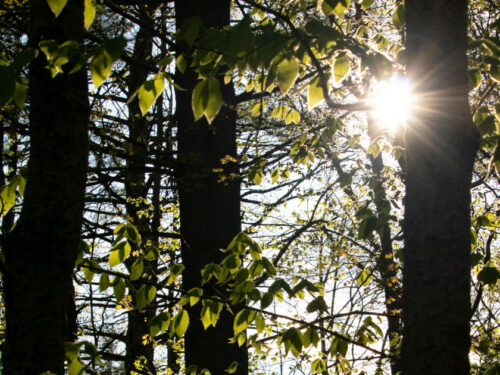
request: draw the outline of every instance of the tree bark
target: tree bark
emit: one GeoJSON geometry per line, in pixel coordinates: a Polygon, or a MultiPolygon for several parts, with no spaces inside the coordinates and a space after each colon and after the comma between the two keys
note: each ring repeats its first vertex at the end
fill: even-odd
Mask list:
{"type": "Polygon", "coordinates": [[[464,375],[469,374],[470,264],[470,186],[473,164],[478,145],[478,139],[471,119],[467,98],[468,92],[466,46],[466,20],[467,2],[463,0],[406,0],[408,75],[416,86],[417,104],[406,130],[406,157],[407,165],[404,232],[405,240],[403,282],[403,315],[404,323],[402,357],[403,375],[417,374],[464,375]]]}
{"type": "MultiPolygon", "coordinates": [[[[176,90],[176,117],[178,128],[178,152],[179,160],[178,181],[182,245],[181,246],[182,258],[185,269],[182,275],[184,290],[201,286],[201,270],[206,264],[220,262],[225,255],[219,250],[227,247],[232,238],[241,231],[240,214],[240,179],[229,179],[224,182],[219,182],[219,177],[212,169],[222,168],[225,174],[238,173],[236,163],[221,164],[220,159],[227,155],[236,158],[236,113],[234,109],[234,89],[231,84],[225,85],[223,81],[223,72],[219,77],[224,103],[219,114],[209,126],[204,119],[195,122],[191,106],[191,99],[193,90],[198,81],[196,73],[188,68],[184,74],[177,72],[176,81],[185,91],[176,90]]],[[[201,369],[206,368],[213,374],[223,374],[233,361],[237,361],[239,365],[236,374],[248,374],[248,356],[246,348],[227,343],[233,335],[232,325],[234,316],[224,309],[215,328],[211,327],[205,331],[200,320],[201,302],[193,307],[188,309],[190,323],[185,336],[185,361],[187,366],[194,365],[201,369]]],[[[179,0],[175,2],[176,22],[178,30],[185,20],[193,16],[199,16],[205,27],[222,28],[228,26],[230,21],[230,0],[225,0],[179,0]]],[[[178,40],[178,52],[189,56],[190,48],[178,40]]],[[[206,294],[214,295],[215,289],[213,285],[205,286],[206,294]]],[[[224,298],[224,290],[217,290],[220,296],[224,298]]]]}
{"type": "MultiPolygon", "coordinates": [[[[73,74],[59,74],[53,80],[46,66],[45,57],[41,53],[30,66],[29,79],[30,119],[30,154],[27,183],[21,215],[14,230],[7,237],[5,246],[6,270],[4,277],[6,316],[6,333],[5,350],[3,358],[4,373],[10,375],[40,374],[48,370],[56,374],[64,374],[64,343],[70,327],[74,325],[68,316],[71,305],[72,274],[79,241],[84,201],[88,148],[87,128],[89,115],[86,72],[82,69],[73,74]]],[[[40,40],[52,39],[59,43],[69,40],[83,41],[83,0],[70,0],[56,20],[44,0],[31,0],[30,45],[36,47],[40,40]]]]}

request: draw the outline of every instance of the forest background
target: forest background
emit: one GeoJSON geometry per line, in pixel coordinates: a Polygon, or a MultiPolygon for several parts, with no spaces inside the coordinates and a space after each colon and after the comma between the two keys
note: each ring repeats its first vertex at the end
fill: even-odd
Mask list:
{"type": "Polygon", "coordinates": [[[2,134],[1,243],[2,327],[2,373],[9,374],[376,374],[500,374],[498,207],[498,171],[500,167],[498,83],[500,79],[499,5],[497,1],[264,0],[150,1],[120,0],[5,0],[0,5],[0,99],[2,134]],[[412,84],[412,111],[396,119],[403,91],[381,102],[383,87],[406,76],[412,84]]]}

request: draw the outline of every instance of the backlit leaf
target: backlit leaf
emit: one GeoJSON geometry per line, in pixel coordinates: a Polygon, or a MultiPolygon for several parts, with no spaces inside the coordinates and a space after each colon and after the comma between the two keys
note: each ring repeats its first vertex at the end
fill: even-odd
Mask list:
{"type": "Polygon", "coordinates": [[[112,246],[111,251],[109,258],[109,263],[111,267],[113,267],[121,263],[126,259],[127,259],[130,254],[131,250],[131,247],[128,241],[122,241],[112,246]]]}
{"type": "Polygon", "coordinates": [[[107,78],[111,72],[113,63],[120,57],[122,51],[126,43],[125,38],[119,37],[107,41],[100,47],[95,52],[90,64],[90,68],[92,80],[95,87],[99,87],[107,78]]]}
{"type": "Polygon", "coordinates": [[[116,300],[118,303],[124,298],[125,292],[125,283],[122,278],[118,277],[114,280],[113,287],[113,289],[116,300]]]}
{"type": "Polygon", "coordinates": [[[47,0],[47,2],[51,10],[55,16],[57,18],[67,4],[68,0],[47,0]]]}
{"type": "Polygon", "coordinates": [[[324,100],[324,95],[323,90],[321,86],[321,82],[319,77],[315,77],[311,82],[308,89],[307,97],[308,109],[310,110],[313,108],[322,101],[324,100]]]}
{"type": "Polygon", "coordinates": [[[168,327],[170,323],[170,314],[167,312],[163,312],[153,318],[150,323],[150,336],[153,337],[159,333],[161,333],[165,331],[168,327]]]}
{"type": "Polygon", "coordinates": [[[284,342],[286,352],[291,349],[293,356],[298,357],[302,350],[303,343],[302,338],[300,331],[292,327],[283,333],[282,338],[283,344],[284,342]]]}
{"type": "Polygon", "coordinates": [[[161,72],[156,74],[154,78],[145,82],[139,89],[138,94],[139,101],[139,105],[142,115],[144,116],[152,106],[158,97],[160,96],[164,89],[164,83],[165,73],[161,72]]]}
{"type": "Polygon", "coordinates": [[[365,10],[369,8],[375,1],[376,0],[363,0],[362,3],[362,9],[365,10]]]}
{"type": "Polygon", "coordinates": [[[205,116],[209,124],[211,123],[221,108],[222,102],[222,95],[219,82],[216,77],[211,77],[199,82],[193,90],[192,105],[195,121],[199,120],[203,116],[205,116]]]}
{"type": "Polygon", "coordinates": [[[311,373],[316,374],[314,373],[321,374],[327,370],[326,364],[324,360],[320,358],[316,359],[311,363],[311,373]]]}
{"type": "Polygon", "coordinates": [[[277,67],[277,78],[279,87],[282,95],[285,95],[293,85],[298,75],[299,69],[299,65],[298,60],[294,57],[289,57],[291,58],[286,58],[279,63],[277,67]]]}
{"type": "Polygon", "coordinates": [[[134,281],[135,280],[139,279],[141,276],[142,275],[144,266],[142,258],[140,258],[136,260],[132,265],[130,273],[130,280],[134,281]]]}
{"type": "Polygon", "coordinates": [[[181,310],[174,318],[172,323],[172,327],[173,331],[178,337],[182,337],[186,331],[188,327],[189,323],[189,318],[188,314],[185,310],[181,310]]]}
{"type": "Polygon", "coordinates": [[[346,76],[349,71],[350,67],[349,64],[349,60],[346,54],[344,53],[340,53],[335,59],[333,66],[333,70],[335,82],[339,82],[340,81],[346,76]]]}
{"type": "Polygon", "coordinates": [[[95,8],[91,0],[85,0],[84,5],[84,25],[87,30],[91,27],[95,18],[96,12],[95,8]]]}
{"type": "Polygon", "coordinates": [[[253,321],[256,315],[255,311],[244,308],[237,313],[234,319],[233,326],[234,331],[235,335],[236,335],[246,329],[253,321]]]}

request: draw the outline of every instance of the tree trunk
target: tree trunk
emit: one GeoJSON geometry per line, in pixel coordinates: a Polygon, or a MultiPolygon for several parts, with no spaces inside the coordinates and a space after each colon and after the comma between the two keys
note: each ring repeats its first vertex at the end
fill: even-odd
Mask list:
{"type": "MultiPolygon", "coordinates": [[[[141,211],[145,212],[148,208],[142,199],[147,199],[148,191],[145,179],[145,170],[148,157],[148,144],[151,136],[150,121],[142,116],[139,108],[138,99],[134,99],[128,106],[129,115],[128,122],[130,152],[127,161],[127,168],[125,176],[125,187],[128,200],[126,206],[128,216],[141,235],[143,244],[153,240],[151,225],[147,215],[140,215],[141,211]]],[[[136,360],[141,359],[141,362],[151,374],[156,374],[154,363],[154,349],[152,339],[144,344],[144,336],[150,333],[148,323],[154,316],[156,311],[153,300],[145,311],[131,310],[128,314],[128,324],[126,342],[125,371],[127,375],[137,371],[136,360]]],[[[141,26],[136,36],[133,57],[140,62],[146,61],[147,57],[152,55],[153,37],[149,29],[153,27],[151,18],[146,7],[141,6],[140,19],[143,25],[148,26],[141,26]]],[[[131,65],[130,70],[130,75],[128,79],[129,97],[146,81],[149,73],[146,65],[131,65]]],[[[144,273],[152,276],[156,274],[157,262],[144,259],[144,273]]],[[[130,282],[134,290],[138,289],[144,284],[139,280],[130,282]]],[[[133,256],[127,259],[126,264],[129,270],[137,258],[133,256]]],[[[135,306],[135,294],[132,292],[132,302],[135,306]]],[[[153,7],[150,12],[155,12],[153,7]]]]}
{"type": "Polygon", "coordinates": [[[470,263],[470,184],[474,159],[478,145],[478,141],[469,112],[466,49],[466,20],[467,2],[463,0],[406,0],[408,74],[416,86],[417,103],[414,114],[406,130],[406,156],[407,166],[404,229],[405,233],[403,311],[404,324],[402,356],[403,374],[408,375],[416,374],[463,375],[469,374],[470,263]]]}
{"type": "MultiPolygon", "coordinates": [[[[221,183],[213,169],[222,168],[225,174],[238,173],[236,163],[221,164],[220,159],[227,155],[236,157],[236,114],[234,108],[234,89],[231,84],[225,85],[222,78],[223,74],[219,75],[224,103],[219,114],[210,126],[204,119],[195,122],[191,106],[192,92],[198,80],[192,69],[187,69],[184,74],[177,73],[176,81],[185,91],[176,90],[176,117],[178,128],[178,147],[179,163],[178,180],[182,244],[181,249],[183,262],[185,269],[182,275],[184,290],[202,286],[200,272],[205,264],[221,261],[225,255],[219,250],[227,247],[232,238],[241,231],[240,216],[240,180],[233,178],[221,183]]],[[[200,320],[201,302],[193,307],[188,309],[190,323],[185,336],[185,356],[186,366],[195,365],[201,369],[206,368],[213,374],[223,374],[233,361],[237,361],[239,365],[236,374],[248,374],[248,357],[246,348],[227,343],[233,335],[232,325],[234,316],[224,309],[215,328],[211,327],[205,331],[200,320]]],[[[229,25],[230,0],[191,1],[179,0],[175,2],[177,28],[179,29],[187,18],[198,15],[205,27],[216,27],[221,28],[229,25]]],[[[178,53],[184,52],[189,57],[189,47],[178,41],[178,53]]],[[[206,286],[205,291],[208,295],[214,293],[212,288],[206,286]]],[[[225,291],[218,291],[223,297],[225,291]]]]}
{"type": "MultiPolygon", "coordinates": [[[[86,72],[82,69],[73,74],[59,74],[53,80],[46,66],[45,57],[41,53],[30,66],[29,81],[30,109],[30,154],[27,183],[21,215],[14,230],[7,237],[5,247],[6,264],[5,281],[6,331],[5,351],[3,357],[4,373],[10,375],[38,374],[47,371],[60,375],[64,374],[64,341],[72,324],[67,316],[71,306],[72,273],[79,241],[84,201],[88,147],[87,125],[89,115],[86,72]]],[[[53,39],[60,43],[69,40],[83,41],[83,0],[70,0],[56,20],[44,0],[32,0],[31,5],[30,46],[37,46],[41,39],[53,39]]]]}

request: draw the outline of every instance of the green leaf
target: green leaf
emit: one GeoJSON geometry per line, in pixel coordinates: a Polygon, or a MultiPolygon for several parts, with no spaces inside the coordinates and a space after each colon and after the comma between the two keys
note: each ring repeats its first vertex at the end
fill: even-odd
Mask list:
{"type": "Polygon", "coordinates": [[[336,83],[340,81],[346,76],[350,69],[350,66],[348,56],[344,53],[340,53],[335,59],[333,66],[333,69],[334,79],[336,83]]]}
{"type": "Polygon", "coordinates": [[[193,306],[197,304],[203,294],[203,289],[199,288],[194,288],[190,290],[181,298],[186,298],[186,299],[190,306],[193,306]]]}
{"type": "Polygon", "coordinates": [[[375,229],[377,224],[377,220],[376,216],[372,215],[362,220],[362,221],[359,226],[358,231],[358,238],[361,239],[367,239],[375,229]]]}
{"type": "Polygon", "coordinates": [[[264,257],[262,257],[262,262],[267,274],[271,277],[275,276],[277,273],[277,272],[274,266],[268,258],[264,257]]]}
{"type": "Polygon", "coordinates": [[[0,65],[0,108],[4,106],[10,99],[14,94],[16,87],[16,82],[14,78],[14,72],[11,68],[6,66],[0,65]]]}
{"type": "Polygon", "coordinates": [[[302,350],[303,343],[300,331],[292,327],[283,333],[282,338],[284,344],[287,353],[290,349],[295,357],[299,356],[302,350]]]}
{"type": "Polygon", "coordinates": [[[265,320],[262,314],[263,313],[258,312],[256,315],[255,322],[256,329],[258,333],[262,332],[265,328],[265,320]]]}
{"type": "Polygon", "coordinates": [[[230,365],[225,371],[226,372],[230,374],[231,374],[235,373],[238,367],[238,363],[237,361],[233,361],[230,365]]]}
{"type": "Polygon", "coordinates": [[[89,284],[92,282],[94,274],[94,272],[87,267],[83,266],[85,267],[82,267],[82,270],[84,274],[85,278],[89,284]]]}
{"type": "Polygon", "coordinates": [[[125,293],[125,283],[122,278],[118,277],[116,277],[113,284],[113,289],[115,297],[117,303],[120,303],[124,297],[125,293]]]}
{"type": "Polygon", "coordinates": [[[187,60],[183,54],[182,54],[177,57],[176,62],[177,69],[182,73],[184,73],[188,65],[188,61],[187,60]]]}
{"type": "Polygon", "coordinates": [[[323,297],[319,296],[316,298],[308,304],[306,310],[310,313],[317,311],[327,311],[328,307],[323,297]]]}
{"type": "MultiPolygon", "coordinates": [[[[235,236],[231,241],[227,248],[227,251],[234,252],[238,254],[243,254],[248,248],[252,252],[259,254],[263,251],[262,250],[256,241],[253,240],[246,232],[241,232],[235,236]]],[[[258,260],[254,257],[261,258],[256,255],[252,255],[253,259],[258,260]]]]}
{"type": "Polygon", "coordinates": [[[32,48],[27,48],[23,50],[23,51],[16,55],[16,56],[10,65],[11,68],[15,71],[19,70],[37,57],[39,52],[38,49],[32,48]]]}
{"type": "Polygon", "coordinates": [[[87,30],[91,27],[95,18],[96,12],[95,8],[91,0],[85,0],[84,5],[84,25],[87,30]]]}
{"type": "Polygon", "coordinates": [[[139,89],[138,94],[139,101],[139,105],[141,112],[143,116],[147,113],[154,103],[164,90],[164,83],[165,73],[160,72],[151,80],[146,81],[139,89]]]}
{"type": "Polygon", "coordinates": [[[107,41],[100,47],[95,52],[90,64],[91,75],[93,83],[96,88],[100,86],[107,78],[111,72],[113,63],[119,58],[126,44],[126,39],[119,37],[107,41]]]}
{"type": "Polygon", "coordinates": [[[360,271],[357,276],[355,280],[356,281],[356,285],[359,286],[366,285],[366,284],[369,280],[371,276],[371,273],[369,269],[365,269],[361,271],[360,271]]]}
{"type": "Polygon", "coordinates": [[[65,359],[69,362],[71,362],[77,359],[80,351],[81,344],[72,342],[65,342],[64,345],[64,353],[65,359]]]}
{"type": "Polygon", "coordinates": [[[219,317],[221,311],[223,306],[220,302],[212,300],[203,300],[203,306],[201,312],[201,319],[205,330],[211,325],[215,327],[219,317]]]}
{"type": "Polygon", "coordinates": [[[485,284],[495,284],[498,279],[499,281],[500,277],[500,271],[495,267],[485,267],[478,273],[477,277],[478,281],[480,281],[485,284]]]}
{"type": "Polygon", "coordinates": [[[271,293],[264,293],[264,294],[261,300],[261,309],[264,309],[271,305],[272,301],[273,303],[274,295],[271,293]]]}
{"type": "Polygon", "coordinates": [[[335,13],[339,18],[343,17],[345,12],[350,6],[351,0],[318,0],[318,9],[326,16],[330,15],[331,13],[335,13]]]}
{"type": "Polygon", "coordinates": [[[99,286],[99,291],[102,292],[106,290],[109,286],[110,285],[109,278],[108,274],[103,272],[100,277],[99,286]]]}
{"type": "Polygon", "coordinates": [[[153,337],[160,333],[164,332],[168,327],[170,323],[170,314],[167,312],[163,312],[153,318],[150,323],[150,336],[153,337]]]}
{"type": "Polygon", "coordinates": [[[376,0],[363,0],[362,3],[362,9],[365,10],[369,8],[375,1],[376,0]]]}
{"type": "Polygon", "coordinates": [[[47,2],[51,10],[55,16],[57,18],[67,4],[68,0],[47,0],[47,2]]]}
{"type": "Polygon", "coordinates": [[[252,182],[257,185],[260,185],[263,179],[263,173],[261,169],[259,168],[252,168],[249,172],[248,176],[248,180],[252,182]]]}
{"type": "Polygon", "coordinates": [[[67,41],[59,45],[56,41],[52,40],[42,40],[39,44],[40,48],[47,58],[47,64],[46,68],[50,70],[53,78],[58,74],[63,72],[63,65],[67,64],[68,62],[78,54],[80,49],[80,45],[75,41],[67,41]]]}
{"type": "Polygon", "coordinates": [[[236,272],[236,271],[239,267],[241,265],[241,261],[238,255],[234,254],[231,254],[222,260],[221,264],[226,267],[230,270],[236,272]]]}
{"type": "Polygon", "coordinates": [[[136,260],[132,265],[130,273],[130,280],[134,281],[140,278],[143,272],[144,266],[142,258],[140,258],[136,260]]]}
{"type": "Polygon", "coordinates": [[[179,338],[183,336],[187,329],[189,324],[189,318],[188,314],[185,310],[181,310],[174,318],[172,323],[172,327],[173,331],[179,338]]]}
{"type": "Polygon", "coordinates": [[[199,17],[193,16],[185,20],[180,29],[179,36],[191,47],[199,33],[201,25],[201,21],[199,17]]]}
{"type": "Polygon", "coordinates": [[[328,369],[324,360],[320,358],[317,359],[315,359],[311,364],[311,373],[316,374],[314,373],[320,374],[326,371],[328,369]]]}
{"type": "Polygon", "coordinates": [[[491,63],[490,68],[490,74],[492,79],[496,82],[500,82],[500,63],[491,63]]]}
{"type": "Polygon", "coordinates": [[[477,88],[480,85],[481,81],[481,73],[479,69],[472,69],[468,71],[468,80],[469,90],[473,90],[477,88]]]}
{"type": "Polygon", "coordinates": [[[343,173],[339,176],[338,180],[341,188],[348,186],[352,183],[352,175],[348,173],[343,173]]]}
{"type": "Polygon", "coordinates": [[[393,15],[392,20],[394,25],[397,29],[401,29],[404,26],[405,22],[405,9],[403,4],[400,4],[393,15]]]}
{"type": "Polygon", "coordinates": [[[338,354],[342,356],[343,357],[345,357],[346,353],[347,353],[348,345],[347,341],[339,337],[335,337],[333,341],[332,342],[330,350],[331,355],[335,355],[334,356],[338,354]]]}
{"type": "Polygon", "coordinates": [[[204,115],[210,125],[216,116],[220,109],[222,104],[222,96],[219,82],[216,77],[211,77],[199,82],[193,90],[192,105],[195,121],[199,120],[204,115]]]}
{"type": "Polygon", "coordinates": [[[320,339],[318,333],[316,329],[312,327],[309,327],[304,333],[302,337],[303,339],[303,345],[306,347],[310,347],[308,346],[312,345],[316,347],[320,339]]]}
{"type": "Polygon", "coordinates": [[[137,292],[136,297],[136,306],[139,311],[144,309],[147,305],[153,301],[156,295],[156,287],[152,285],[142,285],[137,292]]]}
{"type": "Polygon", "coordinates": [[[294,84],[299,72],[299,64],[298,60],[294,57],[289,57],[291,58],[286,58],[279,63],[277,67],[277,78],[279,87],[282,95],[285,95],[294,84]]]}
{"type": "Polygon", "coordinates": [[[84,373],[85,366],[83,364],[80,360],[76,359],[68,364],[68,375],[80,375],[84,373]]]}
{"type": "Polygon", "coordinates": [[[321,86],[321,82],[320,77],[315,77],[311,82],[308,89],[307,97],[308,109],[310,110],[313,108],[322,101],[324,100],[324,94],[321,86]]]}
{"type": "Polygon", "coordinates": [[[233,326],[234,334],[236,335],[241,332],[245,330],[253,321],[256,315],[255,311],[244,308],[237,313],[234,319],[233,326]]]}
{"type": "Polygon", "coordinates": [[[131,247],[128,241],[124,240],[116,244],[111,248],[111,252],[109,258],[109,263],[111,267],[113,267],[121,263],[127,259],[130,254],[131,250],[131,247]]]}
{"type": "Polygon", "coordinates": [[[15,204],[16,198],[15,191],[16,193],[16,185],[12,184],[12,182],[9,183],[9,184],[2,186],[0,194],[0,204],[2,209],[1,211],[2,215],[6,215],[15,204]]]}
{"type": "Polygon", "coordinates": [[[22,109],[24,105],[26,99],[27,93],[27,87],[23,84],[16,82],[15,83],[15,88],[13,97],[14,101],[18,107],[22,109]]]}
{"type": "Polygon", "coordinates": [[[375,142],[371,143],[367,150],[368,153],[372,154],[372,155],[375,160],[380,153],[381,151],[379,144],[378,146],[378,142],[374,141],[375,142]]]}
{"type": "Polygon", "coordinates": [[[144,256],[145,259],[150,261],[154,261],[155,260],[159,257],[160,253],[158,247],[154,246],[148,246],[146,250],[144,256]]]}

